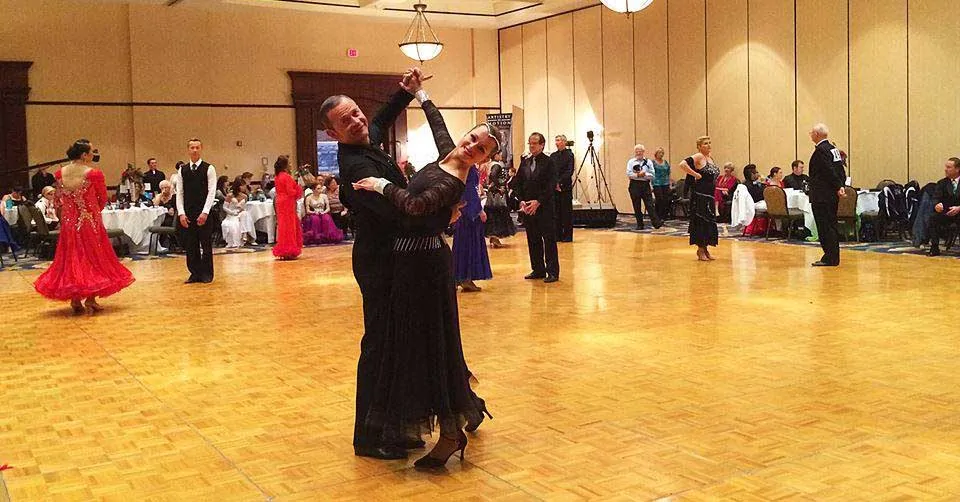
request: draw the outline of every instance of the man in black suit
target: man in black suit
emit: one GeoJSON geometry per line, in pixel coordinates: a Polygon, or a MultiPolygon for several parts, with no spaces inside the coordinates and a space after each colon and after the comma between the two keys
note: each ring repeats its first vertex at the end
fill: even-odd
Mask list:
{"type": "Polygon", "coordinates": [[[47,172],[47,168],[41,166],[31,179],[31,188],[35,195],[34,200],[41,195],[43,188],[50,186],[56,188],[56,181],[54,175],[47,172]]]}
{"type": "Polygon", "coordinates": [[[144,187],[144,191],[154,195],[160,192],[159,183],[165,180],[165,173],[158,169],[158,159],[150,157],[146,162],[148,170],[143,176],[144,187]]]}
{"type": "Polygon", "coordinates": [[[556,151],[549,156],[558,173],[558,188],[555,194],[555,206],[558,242],[573,242],[573,224],[572,220],[573,212],[573,193],[572,189],[575,159],[572,151],[568,148],[566,135],[556,135],[555,140],[556,151]]]}
{"type": "Polygon", "coordinates": [[[511,185],[520,201],[520,211],[525,227],[532,271],[524,279],[543,279],[545,283],[553,283],[559,279],[559,264],[557,246],[554,195],[558,182],[557,171],[550,158],[544,153],[545,139],[542,134],[535,132],[528,139],[529,155],[524,157],[511,185]]]}
{"type": "Polygon", "coordinates": [[[809,183],[809,176],[803,173],[804,167],[804,162],[800,160],[796,160],[791,163],[792,173],[784,178],[783,181],[784,188],[791,188],[797,190],[804,191],[808,189],[809,183]]]}
{"type": "Polygon", "coordinates": [[[207,221],[215,199],[217,175],[214,166],[202,160],[202,141],[196,137],[188,140],[189,162],[181,167],[176,196],[176,204],[181,227],[181,236],[180,241],[187,255],[187,265],[190,275],[186,283],[209,283],[213,281],[214,273],[212,246],[212,238],[215,221],[207,221]]]}
{"type": "Polygon", "coordinates": [[[364,425],[379,374],[382,345],[388,329],[387,320],[393,268],[393,247],[402,215],[386,198],[376,192],[353,190],[353,183],[368,177],[384,178],[404,189],[408,180],[395,161],[381,149],[389,129],[420,89],[419,79],[409,74],[403,77],[401,87],[379,111],[371,124],[353,99],[343,95],[331,96],[322,103],[319,115],[327,134],[338,142],[338,160],[340,168],[340,199],[353,217],[355,235],[352,256],[353,272],[363,298],[364,332],[358,364],[354,445],[356,455],[388,460],[407,458],[406,450],[423,446],[423,440],[412,438],[402,444],[383,444],[377,431],[370,431],[364,425]]]}
{"type": "Polygon", "coordinates": [[[816,146],[810,160],[809,196],[815,221],[818,229],[820,243],[824,253],[823,257],[811,265],[816,267],[825,266],[838,266],[840,262],[839,245],[839,236],[837,228],[837,214],[839,198],[845,196],[844,187],[846,176],[841,151],[828,141],[829,129],[822,123],[814,125],[809,134],[811,139],[816,146]]]}
{"type": "Polygon", "coordinates": [[[933,195],[934,209],[935,213],[931,216],[929,224],[929,234],[931,246],[929,253],[932,257],[940,255],[939,242],[939,237],[944,227],[955,221],[960,214],[960,193],[958,193],[958,183],[960,183],[960,158],[952,157],[945,162],[944,169],[945,177],[937,182],[933,195]]]}

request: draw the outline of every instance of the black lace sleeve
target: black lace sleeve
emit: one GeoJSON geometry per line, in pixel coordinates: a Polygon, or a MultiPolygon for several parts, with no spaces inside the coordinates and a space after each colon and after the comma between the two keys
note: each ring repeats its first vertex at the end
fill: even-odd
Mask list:
{"type": "Polygon", "coordinates": [[[432,101],[429,100],[422,103],[422,107],[432,131],[439,154],[438,160],[445,158],[456,146],[448,130],[442,115],[432,101]]]}
{"type": "Polygon", "coordinates": [[[384,191],[384,196],[394,204],[402,213],[412,216],[420,216],[432,214],[449,208],[459,201],[465,186],[458,179],[448,175],[438,176],[436,181],[421,192],[415,195],[405,189],[401,188],[394,184],[387,185],[384,191]]]}

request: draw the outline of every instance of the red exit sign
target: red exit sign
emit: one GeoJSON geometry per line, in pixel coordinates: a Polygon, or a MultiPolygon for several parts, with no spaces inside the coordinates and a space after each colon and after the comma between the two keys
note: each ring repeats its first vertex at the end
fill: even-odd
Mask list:
{"type": "Polygon", "coordinates": [[[359,50],[354,48],[351,48],[347,49],[347,57],[350,58],[358,58],[359,56],[359,50]]]}

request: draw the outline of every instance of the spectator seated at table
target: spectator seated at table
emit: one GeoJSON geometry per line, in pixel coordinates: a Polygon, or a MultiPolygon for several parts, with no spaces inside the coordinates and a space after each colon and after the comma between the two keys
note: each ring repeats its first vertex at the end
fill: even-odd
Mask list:
{"type": "Polygon", "coordinates": [[[302,222],[304,244],[321,244],[338,243],[344,240],[343,232],[336,226],[331,214],[331,210],[328,196],[324,193],[326,189],[318,188],[318,184],[314,184],[312,194],[304,199],[305,213],[302,222]]]}
{"type": "Polygon", "coordinates": [[[929,225],[930,247],[929,255],[934,256],[940,255],[939,238],[950,224],[959,222],[960,210],[960,193],[958,193],[958,184],[960,184],[960,159],[952,157],[944,163],[945,177],[937,182],[933,195],[934,213],[930,218],[929,225]]]}
{"type": "MultiPolygon", "coordinates": [[[[173,183],[168,180],[163,180],[158,183],[159,191],[154,198],[152,202],[154,207],[164,207],[166,210],[161,221],[161,226],[168,227],[175,227],[177,223],[176,220],[176,197],[173,188],[173,183]]],[[[158,252],[162,253],[168,250],[176,241],[176,236],[164,235],[159,236],[159,245],[158,252]]]]}
{"type": "Polygon", "coordinates": [[[59,221],[55,204],[55,199],[56,190],[51,186],[47,186],[42,188],[40,199],[35,204],[43,216],[49,230],[53,230],[57,228],[59,221]]]}
{"type": "Polygon", "coordinates": [[[329,202],[331,216],[336,226],[346,234],[352,227],[352,218],[347,208],[340,202],[340,195],[339,178],[336,176],[326,176],[323,181],[323,186],[329,202]]]}
{"type": "Polygon", "coordinates": [[[736,187],[739,182],[734,173],[735,169],[733,162],[726,162],[723,167],[723,174],[716,179],[714,196],[719,215],[719,222],[730,223],[730,208],[736,187]]]}
{"type": "Polygon", "coordinates": [[[26,204],[29,202],[27,198],[23,193],[23,189],[20,187],[14,187],[9,194],[4,195],[2,199],[1,198],[4,207],[9,209],[19,205],[26,204]]]}
{"type": "Polygon", "coordinates": [[[215,194],[215,199],[221,202],[225,201],[230,191],[229,186],[229,177],[224,175],[220,175],[217,180],[217,188],[215,194]]]}
{"type": "Polygon", "coordinates": [[[790,188],[806,192],[809,185],[809,176],[803,173],[804,167],[804,162],[800,160],[796,160],[791,163],[792,173],[784,178],[783,179],[783,184],[785,188],[790,188]]]}
{"type": "Polygon", "coordinates": [[[743,168],[744,183],[748,190],[751,197],[755,203],[758,202],[763,201],[763,192],[765,184],[761,179],[761,177],[755,164],[748,164],[743,168]]]}
{"type": "Polygon", "coordinates": [[[784,189],[783,178],[783,172],[780,167],[774,166],[770,171],[766,181],[766,186],[776,186],[784,189]]]}
{"type": "Polygon", "coordinates": [[[225,215],[221,224],[222,235],[227,244],[227,248],[239,248],[256,236],[253,219],[246,210],[247,196],[245,192],[246,186],[240,180],[235,182],[223,205],[223,211],[225,215]]]}

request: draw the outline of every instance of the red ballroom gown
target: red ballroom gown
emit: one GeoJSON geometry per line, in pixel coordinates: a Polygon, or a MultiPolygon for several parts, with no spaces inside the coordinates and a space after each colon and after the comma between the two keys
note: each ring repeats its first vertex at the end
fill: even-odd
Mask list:
{"type": "Polygon", "coordinates": [[[276,243],[272,251],[275,257],[288,259],[298,257],[301,253],[303,245],[303,238],[301,224],[296,208],[298,199],[302,197],[303,190],[288,173],[282,172],[275,177],[275,209],[277,221],[276,243]]]}
{"type": "Polygon", "coordinates": [[[104,175],[98,169],[90,169],[80,186],[73,190],[64,189],[60,170],[55,173],[58,188],[56,198],[61,211],[61,228],[53,263],[34,283],[35,290],[45,297],[56,300],[80,299],[92,296],[105,297],[116,293],[132,284],[135,280],[130,271],[119,262],[102,221],[101,212],[108,200],[104,175]]]}

